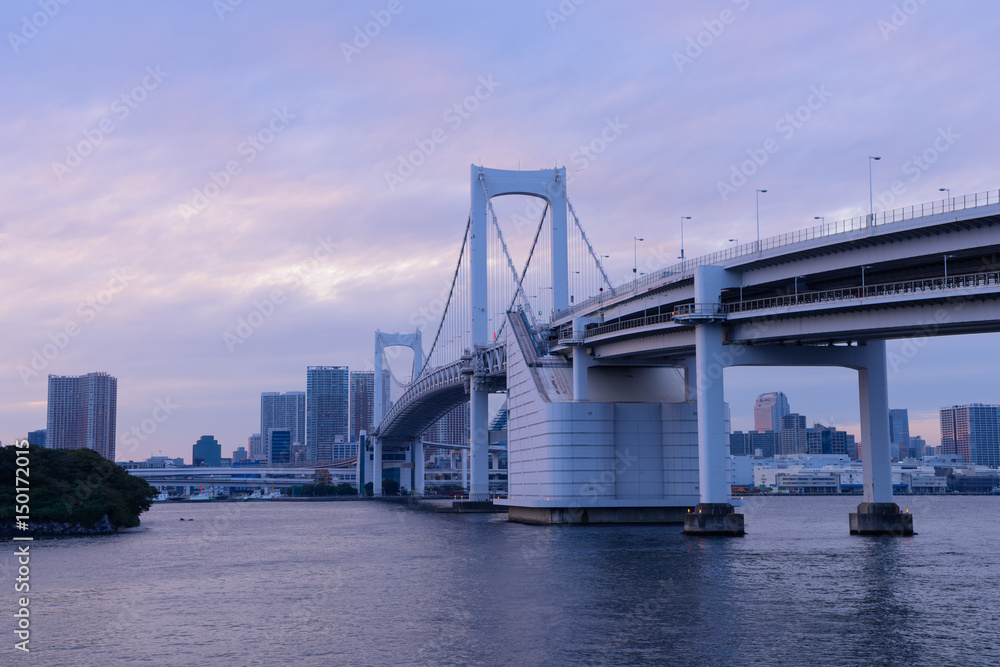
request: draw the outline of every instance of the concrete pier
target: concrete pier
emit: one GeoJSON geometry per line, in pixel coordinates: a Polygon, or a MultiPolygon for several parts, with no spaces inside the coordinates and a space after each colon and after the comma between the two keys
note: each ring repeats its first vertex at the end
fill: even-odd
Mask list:
{"type": "Polygon", "coordinates": [[[903,513],[895,502],[863,502],[858,505],[858,511],[850,514],[850,533],[860,535],[910,536],[915,534],[913,528],[913,514],[903,513]]]}
{"type": "Polygon", "coordinates": [[[536,525],[635,524],[679,524],[684,522],[689,509],[677,507],[575,507],[561,508],[539,507],[526,507],[510,505],[508,509],[508,521],[536,525]]]}
{"type": "Polygon", "coordinates": [[[688,535],[701,536],[745,536],[744,515],[736,514],[733,507],[730,503],[699,503],[695,508],[684,516],[684,533],[688,535]]]}

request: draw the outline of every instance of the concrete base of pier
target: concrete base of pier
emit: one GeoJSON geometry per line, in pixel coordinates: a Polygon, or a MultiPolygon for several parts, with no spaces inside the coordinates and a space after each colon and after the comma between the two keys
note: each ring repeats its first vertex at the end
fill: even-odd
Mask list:
{"type": "Polygon", "coordinates": [[[570,507],[563,508],[541,507],[521,507],[510,505],[508,509],[508,517],[510,521],[521,523],[539,525],[576,525],[599,524],[678,524],[683,522],[689,508],[679,507],[570,507]]]}
{"type": "Polygon", "coordinates": [[[502,513],[507,511],[507,507],[496,505],[491,501],[462,501],[454,501],[450,508],[440,508],[436,511],[443,513],[502,513]]]}
{"type": "Polygon", "coordinates": [[[914,535],[913,524],[913,515],[906,513],[902,513],[897,503],[885,503],[863,502],[858,505],[857,512],[850,514],[850,533],[861,535],[878,535],[907,536],[914,535]]]}
{"type": "Polygon", "coordinates": [[[745,536],[744,515],[736,514],[733,507],[730,503],[699,503],[693,510],[684,516],[684,533],[688,535],[703,536],[745,536]]]}

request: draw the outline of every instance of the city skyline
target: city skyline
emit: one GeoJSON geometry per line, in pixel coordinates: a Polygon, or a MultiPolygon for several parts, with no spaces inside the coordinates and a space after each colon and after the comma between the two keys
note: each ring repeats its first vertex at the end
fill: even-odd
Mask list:
{"type": "MultiPolygon", "coordinates": [[[[672,264],[681,253],[681,218],[685,257],[692,258],[756,238],[755,190],[759,190],[759,229],[764,238],[869,212],[1000,188],[996,135],[987,110],[997,94],[970,64],[996,61],[999,18],[986,2],[920,6],[897,17],[892,5],[851,1],[832,7],[733,2],[692,6],[641,4],[623,8],[592,3],[506,4],[501,7],[408,3],[362,47],[353,40],[380,7],[306,1],[297,13],[272,4],[242,3],[219,15],[210,3],[166,6],[68,5],[29,38],[9,41],[3,52],[4,112],[0,254],[5,270],[5,370],[0,379],[0,438],[6,444],[46,426],[47,374],[77,376],[99,367],[120,380],[118,459],[184,455],[200,434],[213,433],[228,452],[257,430],[260,392],[302,387],[302,368],[332,363],[371,371],[374,330],[434,333],[436,304],[452,273],[469,205],[469,164],[517,170],[566,165],[569,197],[614,283],[672,264]],[[128,56],[80,58],[124,37],[128,56]],[[161,413],[171,405],[168,417],[126,445],[123,437],[161,413]]],[[[983,335],[889,341],[889,403],[909,410],[909,431],[938,446],[941,407],[1000,401],[989,362],[1000,335],[983,335]]],[[[725,399],[733,406],[751,405],[754,397],[779,385],[809,419],[860,435],[856,373],[843,369],[730,369],[725,374],[725,399]]],[[[512,197],[494,203],[512,242],[524,241],[524,201],[512,197]]],[[[0,8],[3,33],[19,35],[29,5],[8,2],[0,8]]],[[[742,408],[733,411],[732,430],[752,429],[753,415],[742,408]]],[[[396,377],[409,375],[405,357],[391,360],[396,377]]]]}

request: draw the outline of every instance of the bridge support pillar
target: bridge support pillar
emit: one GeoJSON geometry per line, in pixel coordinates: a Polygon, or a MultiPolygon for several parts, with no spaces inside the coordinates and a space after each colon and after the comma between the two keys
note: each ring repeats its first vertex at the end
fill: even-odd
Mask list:
{"type": "MultiPolygon", "coordinates": [[[[726,467],[727,461],[723,373],[724,369],[723,330],[721,324],[713,321],[703,321],[695,326],[695,365],[697,388],[697,407],[700,503],[685,515],[684,534],[739,536],[744,535],[744,516],[736,513],[730,501],[731,491],[726,467]]],[[[718,303],[724,283],[724,269],[714,266],[699,266],[695,272],[695,302],[705,304],[718,303]]]]}
{"type": "Polygon", "coordinates": [[[889,412],[886,360],[886,346],[884,340],[870,340],[865,346],[866,364],[858,369],[863,456],[864,501],[859,505],[856,512],[850,514],[850,534],[873,535],[913,535],[913,516],[907,513],[901,513],[899,507],[893,500],[893,495],[888,416],[889,412]]]}
{"type": "Polygon", "coordinates": [[[413,468],[414,476],[412,486],[413,493],[418,496],[423,496],[425,491],[425,478],[424,451],[423,440],[422,436],[418,436],[413,442],[412,446],[413,468]]]}
{"type": "Polygon", "coordinates": [[[469,460],[470,472],[469,501],[489,501],[488,475],[488,392],[483,389],[473,388],[470,397],[470,453],[469,460]]]}
{"type": "Polygon", "coordinates": [[[373,496],[378,497],[382,496],[382,481],[383,477],[382,464],[382,444],[381,439],[376,437],[372,439],[373,460],[372,465],[372,474],[373,496]]]}

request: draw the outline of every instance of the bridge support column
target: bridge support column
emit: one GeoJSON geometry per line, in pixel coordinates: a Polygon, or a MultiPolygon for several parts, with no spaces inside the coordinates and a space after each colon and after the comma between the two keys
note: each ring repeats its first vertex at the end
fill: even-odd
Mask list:
{"type": "Polygon", "coordinates": [[[901,513],[899,507],[893,500],[888,417],[889,412],[886,361],[885,340],[873,340],[866,343],[866,365],[858,369],[863,456],[863,468],[864,496],[855,513],[850,514],[850,534],[875,535],[913,535],[913,516],[907,513],[901,513]]]}
{"type": "Polygon", "coordinates": [[[471,393],[470,402],[470,449],[469,464],[471,468],[470,472],[469,501],[489,501],[488,476],[488,394],[486,390],[474,388],[471,393]]]}
{"type": "Polygon", "coordinates": [[[414,494],[418,496],[423,496],[425,492],[425,474],[423,436],[418,436],[414,441],[412,447],[414,478],[412,488],[414,494]]]}
{"type": "Polygon", "coordinates": [[[381,439],[376,437],[372,441],[373,458],[372,469],[373,496],[378,497],[382,496],[382,481],[383,477],[382,464],[382,444],[381,439]]]}
{"type": "MultiPolygon", "coordinates": [[[[700,502],[693,510],[685,515],[684,530],[685,534],[740,536],[744,535],[744,516],[736,513],[730,501],[731,493],[726,467],[727,463],[723,374],[724,369],[723,332],[721,324],[707,318],[695,326],[695,364],[697,387],[697,406],[700,502]]],[[[714,266],[700,266],[695,270],[695,303],[700,304],[718,304],[723,284],[723,268],[714,266]]]]}

